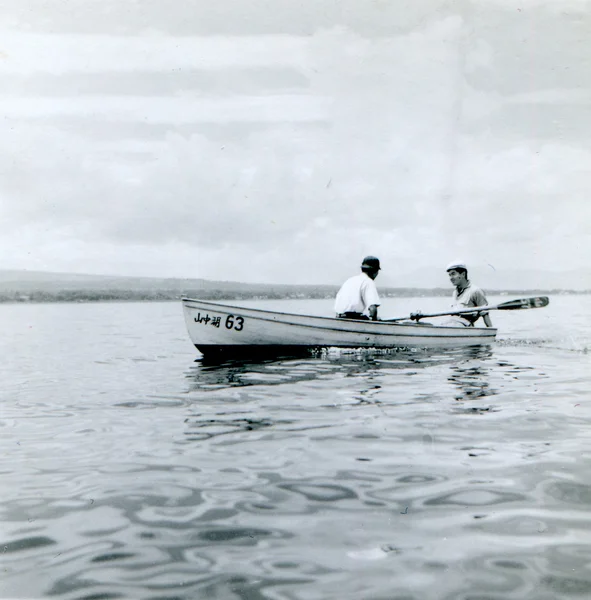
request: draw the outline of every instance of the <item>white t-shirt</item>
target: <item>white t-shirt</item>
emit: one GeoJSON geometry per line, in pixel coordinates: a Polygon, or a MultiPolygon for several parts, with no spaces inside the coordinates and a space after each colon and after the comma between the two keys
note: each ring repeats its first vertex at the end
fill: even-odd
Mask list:
{"type": "Polygon", "coordinates": [[[342,286],[337,294],[334,307],[337,314],[348,312],[352,312],[363,313],[370,305],[380,305],[379,296],[374,282],[367,274],[362,272],[358,275],[349,278],[342,286]]]}

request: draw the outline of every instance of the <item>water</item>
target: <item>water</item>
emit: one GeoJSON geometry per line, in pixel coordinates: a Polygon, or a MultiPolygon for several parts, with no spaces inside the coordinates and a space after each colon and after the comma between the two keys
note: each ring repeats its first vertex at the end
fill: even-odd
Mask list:
{"type": "MultiPolygon", "coordinates": [[[[1,494],[0,507],[0,598],[141,599],[404,600],[543,600],[591,598],[591,396],[589,390],[590,296],[555,296],[548,308],[492,314],[500,339],[491,347],[452,350],[379,353],[331,351],[309,358],[209,364],[190,345],[178,303],[2,305],[0,449],[1,494]]],[[[413,309],[440,310],[448,302],[442,298],[389,299],[382,309],[382,317],[403,316],[413,309]]],[[[265,305],[289,311],[330,315],[329,301],[276,301],[265,305]]]]}

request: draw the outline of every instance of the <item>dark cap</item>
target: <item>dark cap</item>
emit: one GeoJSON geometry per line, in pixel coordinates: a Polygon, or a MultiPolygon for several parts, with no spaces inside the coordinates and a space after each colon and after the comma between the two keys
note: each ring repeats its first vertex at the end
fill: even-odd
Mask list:
{"type": "Polygon", "coordinates": [[[374,256],[366,256],[363,260],[361,267],[362,268],[367,267],[374,270],[380,270],[380,262],[378,258],[374,256]]]}

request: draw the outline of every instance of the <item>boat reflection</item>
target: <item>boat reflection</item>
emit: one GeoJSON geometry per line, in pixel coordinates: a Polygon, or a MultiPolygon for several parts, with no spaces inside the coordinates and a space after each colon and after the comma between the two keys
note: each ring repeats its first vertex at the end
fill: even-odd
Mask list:
{"type": "MultiPolygon", "coordinates": [[[[438,401],[442,397],[449,397],[449,382],[459,389],[455,399],[471,399],[496,393],[488,384],[488,363],[493,354],[491,348],[473,348],[382,351],[330,349],[308,357],[291,356],[261,359],[235,358],[222,360],[198,359],[185,373],[189,386],[189,392],[196,401],[190,404],[186,419],[185,442],[197,442],[223,437],[226,443],[240,443],[244,436],[281,435],[301,429],[295,414],[319,407],[372,405],[379,408],[418,401],[422,403],[438,401]],[[423,391],[419,398],[413,392],[417,387],[423,391]],[[433,376],[428,372],[433,367],[433,376]]],[[[332,428],[334,424],[332,417],[328,423],[315,422],[306,428],[332,428]]]]}
{"type": "Polygon", "coordinates": [[[496,395],[499,391],[490,385],[489,376],[490,368],[485,361],[493,357],[493,350],[489,347],[482,347],[478,348],[470,348],[465,354],[466,361],[462,361],[450,366],[450,375],[447,380],[457,388],[455,399],[459,401],[466,400],[471,400],[496,395]]]}
{"type": "Polygon", "coordinates": [[[384,370],[393,370],[424,369],[432,366],[451,365],[452,371],[451,381],[468,389],[468,385],[472,386],[474,378],[485,375],[485,370],[475,371],[474,361],[484,361],[492,356],[492,349],[487,346],[477,346],[451,349],[403,349],[381,350],[357,349],[359,350],[333,348],[314,352],[308,352],[304,355],[291,355],[268,357],[211,358],[205,356],[196,360],[186,373],[190,391],[200,391],[257,385],[278,385],[328,377],[332,375],[350,377],[375,375],[384,370]]]}

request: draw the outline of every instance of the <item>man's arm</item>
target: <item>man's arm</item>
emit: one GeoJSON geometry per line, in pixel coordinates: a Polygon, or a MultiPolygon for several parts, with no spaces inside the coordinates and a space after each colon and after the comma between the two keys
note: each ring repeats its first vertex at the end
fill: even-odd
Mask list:
{"type": "Polygon", "coordinates": [[[378,320],[378,308],[380,301],[378,293],[374,281],[366,277],[361,292],[363,302],[367,307],[368,314],[371,320],[378,320]]]}
{"type": "MultiPolygon", "coordinates": [[[[487,306],[488,302],[483,292],[479,288],[473,296],[473,301],[475,302],[475,306],[487,306]]],[[[483,318],[486,327],[492,327],[492,322],[488,312],[479,315],[483,318]]]]}
{"type": "Polygon", "coordinates": [[[374,304],[373,304],[369,306],[368,311],[370,319],[374,321],[378,320],[378,305],[374,304]]]}

